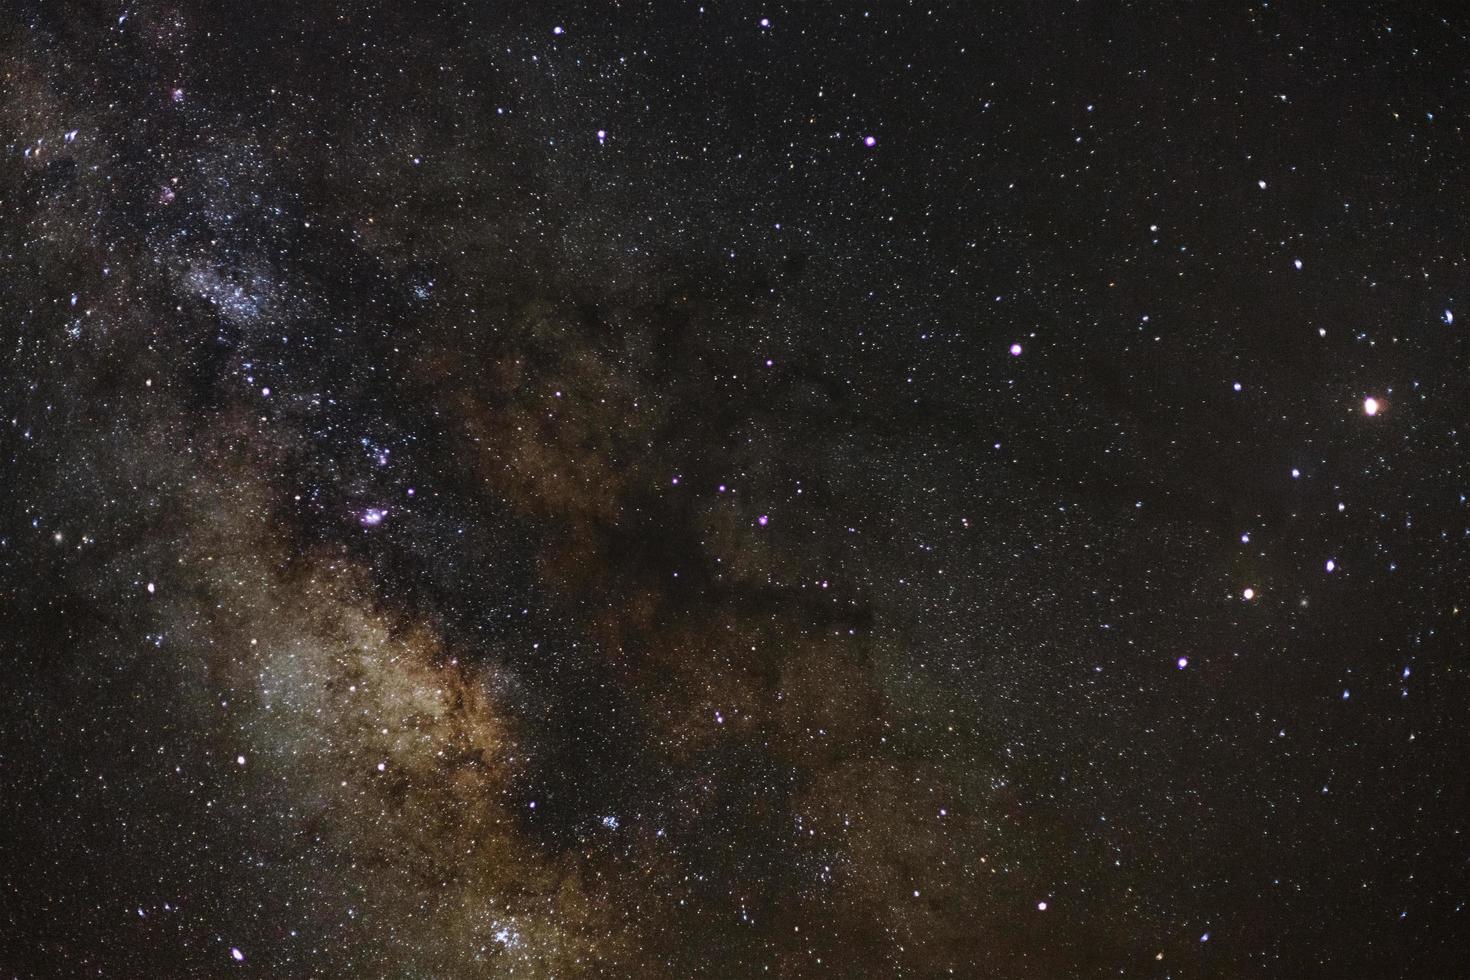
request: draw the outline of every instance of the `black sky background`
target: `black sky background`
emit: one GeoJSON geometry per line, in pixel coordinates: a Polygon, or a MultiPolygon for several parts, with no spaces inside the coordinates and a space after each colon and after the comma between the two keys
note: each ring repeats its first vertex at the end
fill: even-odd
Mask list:
{"type": "Polygon", "coordinates": [[[15,3],[0,10],[0,450],[6,463],[0,506],[0,966],[13,976],[540,976],[1451,977],[1466,973],[1466,408],[1466,22],[1452,5],[909,4],[15,3]]]}

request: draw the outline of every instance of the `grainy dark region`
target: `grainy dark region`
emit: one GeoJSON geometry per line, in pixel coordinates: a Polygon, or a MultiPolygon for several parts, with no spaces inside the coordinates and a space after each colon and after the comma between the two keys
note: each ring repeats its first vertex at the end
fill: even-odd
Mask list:
{"type": "Polygon", "coordinates": [[[0,976],[19,978],[1167,978],[1373,980],[1470,978],[1470,15],[1461,4],[1283,3],[334,0],[3,0],[0,40],[0,976]]]}

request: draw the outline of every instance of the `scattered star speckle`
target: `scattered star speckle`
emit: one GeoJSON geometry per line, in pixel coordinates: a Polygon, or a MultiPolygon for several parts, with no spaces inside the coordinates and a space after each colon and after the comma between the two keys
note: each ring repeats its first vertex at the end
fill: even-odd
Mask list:
{"type": "Polygon", "coordinates": [[[1449,12],[1408,6],[1160,4],[1118,15],[1089,4],[745,4],[225,3],[13,2],[0,17],[1,428],[5,465],[0,527],[0,828],[0,961],[16,977],[994,977],[1458,978],[1470,961],[1464,772],[1470,717],[1470,475],[1465,413],[1470,354],[1454,318],[1470,265],[1463,24],[1449,12]]]}

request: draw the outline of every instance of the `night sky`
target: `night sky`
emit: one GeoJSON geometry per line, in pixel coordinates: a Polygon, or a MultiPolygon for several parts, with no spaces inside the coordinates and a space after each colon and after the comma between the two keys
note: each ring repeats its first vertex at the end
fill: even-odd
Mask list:
{"type": "Polygon", "coordinates": [[[649,2],[5,0],[0,33],[0,974],[21,978],[371,977],[1456,978],[1470,973],[1470,21],[1457,6],[1270,3],[649,2]]]}

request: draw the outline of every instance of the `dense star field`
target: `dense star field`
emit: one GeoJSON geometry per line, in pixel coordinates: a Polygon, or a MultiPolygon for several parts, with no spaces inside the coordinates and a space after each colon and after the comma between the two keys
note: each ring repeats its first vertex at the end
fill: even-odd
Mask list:
{"type": "Polygon", "coordinates": [[[1459,7],[1257,4],[643,2],[7,0],[0,11],[0,964],[4,977],[847,977],[1446,978],[1470,976],[1470,456],[1470,116],[1470,25],[1459,7]]]}

